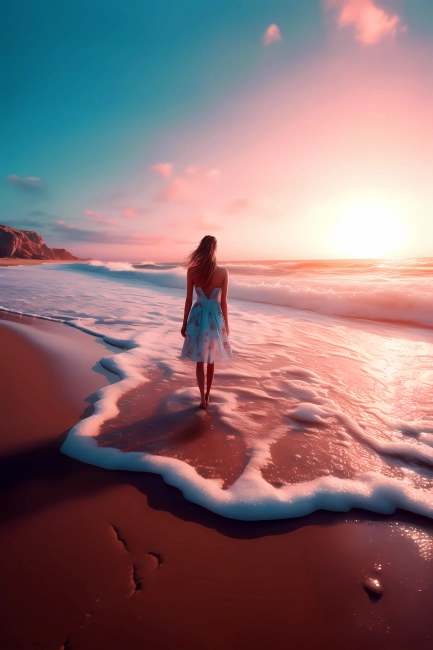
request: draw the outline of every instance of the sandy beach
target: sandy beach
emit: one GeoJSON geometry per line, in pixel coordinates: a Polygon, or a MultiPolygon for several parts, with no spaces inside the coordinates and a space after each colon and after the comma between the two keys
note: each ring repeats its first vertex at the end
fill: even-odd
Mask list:
{"type": "Polygon", "coordinates": [[[108,471],[73,460],[58,451],[71,426],[92,412],[97,390],[117,378],[98,363],[100,358],[118,351],[101,340],[63,324],[1,313],[0,321],[2,390],[1,395],[2,524],[1,529],[3,604],[1,612],[1,647],[11,649],[86,649],[259,647],[293,643],[296,648],[376,647],[387,648],[431,648],[433,628],[431,613],[433,569],[433,522],[401,511],[389,517],[359,511],[337,514],[322,511],[304,518],[265,522],[243,522],[223,518],[185,500],[179,490],[166,485],[159,476],[141,473],[108,471]],[[380,581],[384,594],[378,599],[364,589],[367,578],[380,581]]]}

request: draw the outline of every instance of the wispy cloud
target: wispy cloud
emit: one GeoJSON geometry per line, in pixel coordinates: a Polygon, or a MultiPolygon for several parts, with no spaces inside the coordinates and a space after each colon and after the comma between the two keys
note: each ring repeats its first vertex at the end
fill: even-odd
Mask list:
{"type": "Polygon", "coordinates": [[[153,171],[163,176],[163,177],[170,178],[172,174],[173,169],[173,165],[170,163],[160,163],[156,164],[151,167],[152,171],[153,171]]]}
{"type": "Polygon", "coordinates": [[[206,191],[206,189],[221,177],[221,171],[217,168],[202,169],[198,167],[186,167],[184,176],[179,176],[175,178],[156,196],[155,200],[161,202],[176,203],[187,202],[197,198],[206,191]]]}
{"type": "Polygon", "coordinates": [[[225,212],[228,214],[235,214],[240,212],[245,209],[249,206],[249,202],[247,199],[241,198],[236,198],[225,208],[225,212]]]}
{"type": "Polygon", "coordinates": [[[122,213],[122,217],[125,218],[136,218],[140,216],[146,215],[148,213],[148,209],[146,208],[136,208],[128,207],[130,208],[125,208],[122,213]]]}
{"type": "Polygon", "coordinates": [[[93,211],[89,210],[84,210],[84,214],[90,219],[102,224],[116,226],[120,226],[119,222],[112,220],[106,219],[105,216],[98,212],[93,211]]]}
{"type": "Polygon", "coordinates": [[[43,188],[41,179],[36,177],[21,177],[17,175],[10,175],[6,177],[8,182],[9,183],[24,191],[29,192],[40,192],[43,188]]]}
{"type": "Polygon", "coordinates": [[[398,15],[389,13],[377,6],[373,0],[324,0],[324,4],[325,10],[335,10],[337,14],[337,22],[340,29],[351,25],[354,29],[354,36],[356,40],[364,45],[373,45],[377,43],[386,36],[395,38],[400,20],[398,15]]]}
{"type": "Polygon", "coordinates": [[[120,233],[116,233],[105,231],[97,231],[76,227],[63,221],[57,221],[51,228],[52,232],[58,237],[67,241],[73,241],[99,243],[126,245],[156,245],[162,243],[166,238],[160,235],[148,235],[141,233],[134,233],[130,234],[120,233]]]}
{"type": "Polygon", "coordinates": [[[269,46],[271,44],[282,40],[281,34],[279,29],[276,24],[271,24],[266,30],[263,37],[263,42],[265,46],[269,46]]]}
{"type": "Polygon", "coordinates": [[[28,216],[45,217],[47,217],[51,219],[56,218],[55,216],[50,214],[45,211],[37,210],[31,210],[27,212],[28,216]]]}

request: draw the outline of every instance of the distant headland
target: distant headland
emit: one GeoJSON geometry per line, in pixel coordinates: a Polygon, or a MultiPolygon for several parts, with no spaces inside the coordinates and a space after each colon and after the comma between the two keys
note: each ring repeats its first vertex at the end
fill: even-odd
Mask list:
{"type": "Polygon", "coordinates": [[[30,231],[23,231],[0,224],[0,258],[22,259],[33,260],[51,260],[74,261],[82,259],[73,255],[65,249],[61,248],[51,248],[46,245],[41,235],[36,232],[30,231]]]}

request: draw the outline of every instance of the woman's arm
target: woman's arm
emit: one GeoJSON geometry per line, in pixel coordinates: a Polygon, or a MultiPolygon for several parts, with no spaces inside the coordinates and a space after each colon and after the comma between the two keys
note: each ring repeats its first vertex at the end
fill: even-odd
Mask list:
{"type": "Polygon", "coordinates": [[[223,315],[226,329],[227,337],[230,333],[228,317],[228,312],[227,297],[228,293],[229,277],[228,272],[225,268],[225,273],[224,278],[222,283],[221,302],[221,308],[223,315]]]}
{"type": "Polygon", "coordinates": [[[192,275],[188,269],[187,276],[187,290],[185,303],[183,324],[181,330],[181,334],[185,339],[186,333],[186,327],[188,318],[191,308],[192,304],[193,288],[193,284],[192,275]]]}

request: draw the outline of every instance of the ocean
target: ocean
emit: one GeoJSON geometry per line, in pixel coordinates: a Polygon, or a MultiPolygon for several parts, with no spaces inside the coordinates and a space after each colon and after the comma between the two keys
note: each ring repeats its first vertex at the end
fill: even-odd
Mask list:
{"type": "Polygon", "coordinates": [[[380,513],[392,513],[398,507],[433,518],[433,259],[377,261],[282,261],[230,262],[229,314],[233,360],[217,365],[209,409],[200,411],[194,364],[179,357],[183,342],[180,332],[185,294],[185,269],[176,264],[87,262],[0,268],[0,309],[63,322],[118,345],[119,353],[101,359],[101,365],[119,375],[119,381],[100,390],[94,414],[78,423],[69,433],[61,451],[84,462],[115,470],[147,471],[161,474],[166,482],[179,488],[187,499],[224,516],[247,521],[303,516],[319,509],[345,511],[357,507],[380,513]]]}

